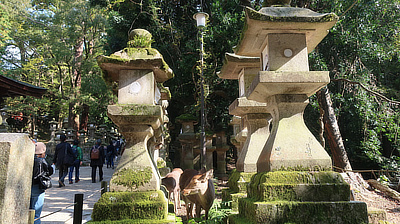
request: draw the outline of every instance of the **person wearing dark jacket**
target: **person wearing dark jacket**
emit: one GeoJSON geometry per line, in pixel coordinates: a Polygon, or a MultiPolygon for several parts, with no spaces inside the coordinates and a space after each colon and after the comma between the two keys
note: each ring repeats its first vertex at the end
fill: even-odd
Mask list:
{"type": "Polygon", "coordinates": [[[90,165],[92,168],[91,179],[92,177],[92,183],[96,183],[96,172],[97,166],[99,169],[99,180],[102,181],[103,179],[103,172],[102,168],[105,160],[105,155],[104,148],[105,147],[101,146],[101,139],[98,139],[93,147],[91,148],[90,153],[90,158],[91,160],[90,165]]]}
{"type": "Polygon", "coordinates": [[[114,158],[116,155],[116,150],[114,144],[115,143],[111,140],[110,139],[110,143],[107,147],[106,155],[107,163],[107,168],[112,167],[113,170],[114,168],[114,158]]]}
{"type": "MultiPolygon", "coordinates": [[[[30,209],[35,209],[35,219],[39,218],[43,207],[45,194],[45,190],[41,186],[39,181],[41,176],[50,177],[54,172],[52,167],[46,162],[45,157],[46,147],[44,143],[40,142],[35,143],[35,153],[33,170],[32,183],[30,201],[30,209]]],[[[34,221],[34,224],[41,224],[41,219],[34,221]]]]}
{"type": "Polygon", "coordinates": [[[73,179],[72,179],[74,170],[75,168],[75,183],[78,183],[80,180],[79,176],[80,172],[79,171],[82,164],[83,158],[82,151],[81,147],[77,146],[79,145],[79,140],[75,139],[73,142],[73,144],[72,149],[76,151],[76,157],[74,163],[69,169],[69,184],[71,184],[73,183],[73,179]]]}
{"type": "Polygon", "coordinates": [[[53,160],[53,164],[56,164],[59,170],[59,178],[58,183],[59,181],[59,187],[63,187],[65,186],[64,181],[65,177],[68,175],[68,171],[69,165],[64,163],[65,162],[64,158],[67,156],[71,157],[75,157],[74,156],[70,143],[65,142],[66,138],[65,134],[60,136],[61,143],[60,143],[56,146],[55,153],[53,160]]]}

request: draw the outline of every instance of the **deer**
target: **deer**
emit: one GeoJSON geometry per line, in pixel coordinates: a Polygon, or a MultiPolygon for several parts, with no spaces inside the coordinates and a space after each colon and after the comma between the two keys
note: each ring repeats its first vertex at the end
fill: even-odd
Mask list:
{"type": "Polygon", "coordinates": [[[196,212],[196,217],[200,217],[201,209],[205,210],[205,219],[208,220],[208,213],[214,201],[215,197],[215,191],[213,181],[212,179],[213,175],[213,168],[206,172],[199,172],[192,169],[188,169],[183,172],[180,179],[180,185],[182,197],[186,204],[187,215],[187,219],[193,218],[193,207],[195,204],[196,212]]]}
{"type": "Polygon", "coordinates": [[[181,209],[180,196],[180,187],[179,183],[180,177],[183,172],[182,169],[178,168],[174,168],[171,172],[166,175],[161,181],[161,184],[165,186],[169,193],[168,201],[172,199],[173,196],[174,209],[175,214],[180,207],[181,209]]]}

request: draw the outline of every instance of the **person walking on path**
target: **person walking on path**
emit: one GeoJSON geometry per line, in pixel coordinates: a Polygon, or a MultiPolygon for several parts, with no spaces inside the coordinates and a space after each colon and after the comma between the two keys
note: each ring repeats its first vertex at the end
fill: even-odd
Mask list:
{"type": "MultiPolygon", "coordinates": [[[[35,144],[35,153],[33,170],[32,181],[31,193],[30,200],[30,209],[35,209],[35,219],[39,218],[41,214],[44,203],[45,191],[46,189],[40,183],[40,179],[45,178],[50,181],[50,176],[54,173],[53,168],[49,165],[45,159],[46,146],[43,142],[39,142],[35,144]]],[[[39,219],[34,222],[34,224],[40,224],[42,220],[39,219]]]]}
{"type": "Polygon", "coordinates": [[[83,158],[82,149],[78,146],[79,142],[76,138],[73,142],[72,150],[73,150],[75,156],[76,154],[76,158],[73,165],[69,167],[69,184],[73,184],[73,178],[74,167],[75,169],[75,183],[77,183],[80,181],[79,174],[79,170],[82,163],[83,158]]]}
{"type": "Polygon", "coordinates": [[[66,136],[65,135],[61,135],[60,137],[61,143],[60,143],[56,146],[55,153],[53,160],[53,164],[56,164],[59,170],[59,178],[58,183],[59,181],[59,187],[63,187],[65,186],[64,181],[65,178],[68,174],[68,170],[69,166],[74,162],[72,160],[70,165],[66,163],[66,159],[74,157],[72,149],[70,144],[65,141],[66,140],[66,136]]]}
{"type": "Polygon", "coordinates": [[[116,154],[116,150],[114,144],[115,144],[111,139],[110,142],[108,146],[107,145],[107,150],[106,154],[107,158],[107,168],[112,167],[113,170],[114,168],[114,158],[116,154]]]}
{"type": "Polygon", "coordinates": [[[92,180],[92,183],[96,183],[96,172],[97,166],[99,169],[99,180],[102,181],[103,179],[103,172],[102,168],[104,163],[105,154],[104,151],[104,147],[101,146],[101,139],[97,139],[99,140],[96,140],[96,144],[91,148],[90,153],[90,157],[91,161],[90,165],[92,168],[92,172],[91,176],[92,180]]]}

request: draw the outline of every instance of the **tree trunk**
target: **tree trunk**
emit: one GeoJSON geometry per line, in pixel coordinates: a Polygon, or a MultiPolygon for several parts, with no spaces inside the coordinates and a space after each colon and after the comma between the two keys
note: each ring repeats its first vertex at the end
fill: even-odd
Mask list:
{"type": "Polygon", "coordinates": [[[320,110],[323,110],[323,118],[325,130],[327,141],[331,150],[333,161],[334,166],[338,167],[345,170],[353,170],[347,156],[347,154],[343,142],[334,111],[328,89],[324,88],[317,92],[317,96],[320,110]]]}
{"type": "MultiPolygon", "coordinates": [[[[77,95],[79,95],[81,84],[81,70],[82,60],[84,48],[84,39],[82,36],[77,42],[77,43],[74,48],[75,50],[74,56],[73,71],[74,82],[73,83],[73,87],[77,90],[75,94],[78,94],[73,98],[78,98],[77,95]]],[[[68,123],[69,121],[69,126],[75,130],[76,130],[76,138],[78,135],[79,128],[80,126],[80,122],[79,115],[74,112],[79,103],[75,102],[70,102],[69,109],[69,116],[68,123]]]]}
{"type": "Polygon", "coordinates": [[[83,108],[81,117],[79,130],[83,130],[87,131],[87,127],[89,112],[89,106],[87,104],[83,104],[82,106],[83,108]]]}

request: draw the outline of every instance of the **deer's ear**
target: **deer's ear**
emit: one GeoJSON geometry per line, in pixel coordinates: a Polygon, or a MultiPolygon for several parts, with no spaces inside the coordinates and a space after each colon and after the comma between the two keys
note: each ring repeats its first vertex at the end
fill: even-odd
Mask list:
{"type": "Polygon", "coordinates": [[[199,179],[201,182],[204,182],[209,181],[207,180],[213,177],[213,169],[210,169],[210,170],[203,174],[201,176],[199,179]]]}
{"type": "Polygon", "coordinates": [[[205,173],[205,174],[207,177],[207,179],[209,179],[213,177],[213,169],[210,169],[210,170],[205,173]]]}

